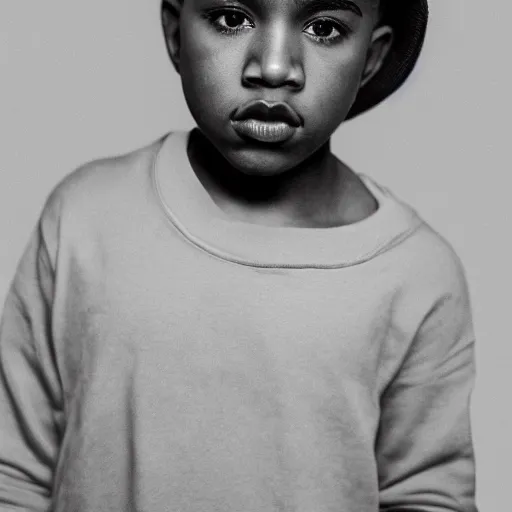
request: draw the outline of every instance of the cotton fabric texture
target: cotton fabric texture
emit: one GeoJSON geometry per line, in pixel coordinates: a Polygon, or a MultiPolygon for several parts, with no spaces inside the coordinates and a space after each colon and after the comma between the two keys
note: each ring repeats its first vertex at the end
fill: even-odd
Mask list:
{"type": "Polygon", "coordinates": [[[379,210],[367,219],[348,226],[324,229],[264,227],[230,220],[216,207],[192,171],[185,152],[189,133],[177,132],[129,155],[94,162],[70,174],[52,191],[22,259],[8,295],[0,327],[0,511],[21,510],[67,512],[137,511],[142,512],[276,512],[364,512],[410,510],[430,512],[475,512],[473,455],[468,406],[474,378],[474,337],[466,282],[461,264],[449,245],[410,208],[368,177],[362,177],[379,202],[379,210]]]}

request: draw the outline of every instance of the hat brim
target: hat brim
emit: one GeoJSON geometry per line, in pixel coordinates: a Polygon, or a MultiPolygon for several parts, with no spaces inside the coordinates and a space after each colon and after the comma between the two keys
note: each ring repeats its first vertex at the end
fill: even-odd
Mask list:
{"type": "Polygon", "coordinates": [[[388,24],[393,28],[394,36],[393,44],[380,70],[366,85],[361,88],[346,119],[352,118],[372,108],[396,91],[404,82],[412,71],[420,54],[425,37],[429,11],[428,10],[428,0],[389,0],[386,4],[382,24],[388,24]]]}

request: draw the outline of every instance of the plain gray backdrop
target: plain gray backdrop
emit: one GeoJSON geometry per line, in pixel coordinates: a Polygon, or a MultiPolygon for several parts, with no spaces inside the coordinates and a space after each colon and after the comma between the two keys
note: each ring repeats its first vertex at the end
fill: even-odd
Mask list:
{"type": "MultiPolygon", "coordinates": [[[[510,41],[506,40],[512,13],[511,2],[479,2],[475,0],[431,0],[431,23],[422,59],[406,86],[383,105],[340,128],[333,138],[333,151],[357,171],[369,174],[414,206],[429,223],[449,240],[463,261],[470,285],[477,338],[477,386],[473,398],[473,426],[477,460],[477,487],[480,512],[512,510],[509,498],[512,450],[511,374],[512,356],[510,329],[512,248],[510,222],[510,108],[509,55],[510,41]]],[[[50,191],[62,177],[86,161],[135,149],[173,129],[189,129],[193,124],[182,95],[180,81],[169,64],[159,26],[159,0],[0,0],[0,305],[4,298],[24,246],[50,191]]]]}

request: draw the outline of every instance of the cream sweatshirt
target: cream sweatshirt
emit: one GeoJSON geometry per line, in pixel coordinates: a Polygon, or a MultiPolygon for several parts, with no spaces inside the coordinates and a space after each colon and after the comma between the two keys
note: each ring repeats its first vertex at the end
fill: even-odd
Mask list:
{"type": "Polygon", "coordinates": [[[377,212],[359,223],[328,229],[269,227],[231,220],[215,205],[192,170],[185,151],[189,133],[177,131],[134,153],[89,164],[67,176],[51,193],[22,258],[8,294],[0,326],[0,511],[113,512],[474,512],[474,463],[468,406],[474,379],[474,339],[467,285],[461,265],[450,246],[411,209],[368,177],[362,177],[380,204],[377,212]]]}

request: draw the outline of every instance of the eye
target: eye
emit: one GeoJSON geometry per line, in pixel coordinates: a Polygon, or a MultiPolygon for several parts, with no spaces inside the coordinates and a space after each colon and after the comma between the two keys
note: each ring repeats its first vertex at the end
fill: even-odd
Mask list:
{"type": "Polygon", "coordinates": [[[318,19],[308,25],[305,30],[308,35],[319,41],[329,43],[342,39],[348,35],[348,28],[343,27],[341,23],[328,19],[318,19]]]}
{"type": "Polygon", "coordinates": [[[216,29],[224,33],[235,33],[245,29],[246,28],[250,28],[254,26],[246,14],[241,11],[233,9],[226,10],[218,11],[209,14],[210,20],[216,29]]]}

